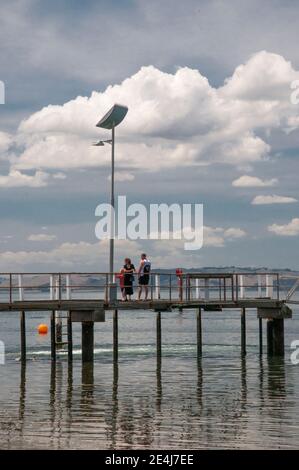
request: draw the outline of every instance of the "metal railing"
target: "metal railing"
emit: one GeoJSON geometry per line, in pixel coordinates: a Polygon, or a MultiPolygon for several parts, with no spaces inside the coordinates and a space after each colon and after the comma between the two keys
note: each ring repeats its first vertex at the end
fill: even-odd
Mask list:
{"type": "MultiPolygon", "coordinates": [[[[281,299],[281,293],[280,289],[281,277],[279,273],[260,272],[226,273],[181,272],[180,274],[172,273],[151,272],[149,284],[149,300],[163,300],[185,302],[190,302],[200,300],[207,302],[234,302],[244,299],[253,299],[262,298],[278,300],[285,300],[287,296],[281,299]]],[[[102,300],[108,303],[111,293],[111,286],[115,289],[115,299],[121,300],[121,292],[118,280],[111,285],[109,281],[110,273],[93,272],[89,273],[81,273],[72,272],[68,273],[0,273],[0,302],[6,302],[44,300],[60,301],[65,300],[102,300]]],[[[138,284],[137,274],[134,274],[134,295],[136,295],[138,284]]],[[[295,286],[299,287],[299,277],[295,286]]],[[[114,273],[114,277],[119,275],[121,273],[114,273]]]]}
{"type": "Polygon", "coordinates": [[[294,297],[298,290],[299,286],[299,276],[295,274],[291,273],[293,274],[284,274],[280,275],[280,289],[286,301],[290,303],[299,304],[299,300],[295,298],[294,297]]]}

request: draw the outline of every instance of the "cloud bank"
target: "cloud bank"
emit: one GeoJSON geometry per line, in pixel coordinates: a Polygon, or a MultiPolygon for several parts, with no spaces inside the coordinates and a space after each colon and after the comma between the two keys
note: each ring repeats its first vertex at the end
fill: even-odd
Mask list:
{"type": "MultiPolygon", "coordinates": [[[[199,71],[186,67],[178,69],[174,74],[166,73],[152,66],[142,67],[138,72],[117,85],[110,86],[103,92],[93,92],[90,97],[78,97],[62,105],[49,105],[22,121],[15,136],[0,135],[0,156],[10,161],[10,173],[0,177],[0,187],[18,186],[25,171],[48,172],[106,166],[110,161],[110,147],[99,148],[90,146],[92,138],[107,137],[107,132],[95,128],[96,121],[116,102],[128,105],[129,112],[125,120],[117,130],[117,144],[118,180],[128,180],[136,168],[142,168],[146,171],[159,171],[160,169],[221,163],[242,167],[260,161],[268,156],[271,150],[263,135],[274,129],[291,130],[299,127],[297,107],[290,103],[290,83],[299,77],[299,73],[280,55],[262,51],[252,56],[246,63],[239,66],[220,88],[214,88],[199,71]]],[[[233,186],[271,186],[276,183],[273,179],[265,182],[253,181],[253,177],[244,176],[233,182],[233,186]]],[[[33,186],[49,184],[52,178],[41,177],[41,173],[36,173],[34,179],[23,178],[23,185],[33,186]]]]}
{"type": "MultiPolygon", "coordinates": [[[[101,240],[95,243],[80,241],[76,243],[64,242],[48,250],[44,249],[35,251],[31,249],[19,251],[0,251],[0,263],[3,271],[28,271],[35,269],[44,272],[58,269],[83,271],[89,269],[101,272],[108,269],[107,265],[109,248],[109,240],[101,240]]],[[[187,252],[183,248],[184,240],[161,240],[157,241],[143,240],[115,240],[116,255],[116,269],[123,264],[123,257],[129,254],[132,258],[137,257],[146,249],[149,253],[155,268],[172,268],[181,263],[190,267],[198,265],[199,261],[195,261],[200,254],[200,250],[194,252],[186,259],[187,252]]],[[[246,236],[246,232],[238,227],[206,227],[204,229],[204,241],[203,246],[207,248],[211,247],[220,248],[233,241],[246,236]]],[[[52,242],[57,238],[54,234],[30,234],[26,239],[31,242],[52,242]]]]}

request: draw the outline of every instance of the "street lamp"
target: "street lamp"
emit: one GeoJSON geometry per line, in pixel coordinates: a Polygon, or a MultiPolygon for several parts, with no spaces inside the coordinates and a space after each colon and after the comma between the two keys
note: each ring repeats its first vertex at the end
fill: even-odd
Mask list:
{"type": "Polygon", "coordinates": [[[105,142],[106,143],[112,144],[112,140],[99,140],[101,141],[93,142],[93,144],[91,145],[96,146],[104,146],[105,142]]]}
{"type": "MultiPolygon", "coordinates": [[[[98,146],[102,146],[106,143],[110,143],[112,147],[111,158],[111,207],[114,208],[115,207],[114,188],[114,179],[115,157],[114,151],[115,145],[115,127],[121,123],[125,117],[128,111],[128,107],[119,104],[115,104],[104,116],[96,125],[96,127],[112,130],[112,140],[100,140],[92,145],[98,146]]],[[[114,240],[113,236],[114,230],[114,221],[113,224],[112,236],[110,239],[109,272],[110,272],[110,282],[111,284],[114,280],[113,274],[114,270],[114,240]]]]}

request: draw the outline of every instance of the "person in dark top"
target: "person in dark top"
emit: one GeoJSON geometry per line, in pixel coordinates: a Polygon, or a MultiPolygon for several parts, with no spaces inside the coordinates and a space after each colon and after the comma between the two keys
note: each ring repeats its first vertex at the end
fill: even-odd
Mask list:
{"type": "Polygon", "coordinates": [[[150,279],[151,266],[151,262],[150,261],[145,253],[142,253],[139,267],[138,271],[139,289],[138,296],[138,300],[142,300],[141,299],[142,290],[144,289],[145,293],[145,297],[144,301],[148,299],[148,286],[150,279]]]}
{"type": "Polygon", "coordinates": [[[130,301],[131,299],[131,295],[133,295],[133,289],[134,273],[136,272],[135,267],[131,262],[131,261],[128,257],[127,259],[126,257],[125,262],[123,269],[124,277],[124,290],[125,296],[124,300],[128,302],[128,296],[130,301]]]}

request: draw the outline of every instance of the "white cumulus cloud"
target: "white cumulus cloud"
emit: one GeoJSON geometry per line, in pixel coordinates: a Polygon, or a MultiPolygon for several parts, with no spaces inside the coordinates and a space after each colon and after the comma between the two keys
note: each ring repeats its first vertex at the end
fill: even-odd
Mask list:
{"type": "Polygon", "coordinates": [[[247,175],[243,175],[232,182],[232,186],[237,187],[270,187],[275,185],[279,182],[276,178],[268,179],[264,179],[264,180],[258,177],[247,175]]]}
{"type": "Polygon", "coordinates": [[[204,246],[223,247],[227,241],[231,241],[235,239],[241,238],[245,236],[246,232],[238,227],[231,227],[226,229],[221,227],[210,227],[206,226],[204,229],[204,246]]]}
{"type": "Polygon", "coordinates": [[[292,197],[283,196],[275,195],[259,195],[255,196],[251,203],[251,204],[256,205],[263,205],[280,204],[284,204],[293,203],[297,202],[297,199],[292,197]]]}
{"type": "MultiPolygon", "coordinates": [[[[122,182],[129,181],[133,181],[135,177],[132,173],[127,172],[123,171],[123,172],[116,171],[114,177],[115,181],[122,182]]],[[[111,175],[109,175],[108,178],[109,181],[111,181],[111,175]]]]}
{"type": "Polygon", "coordinates": [[[13,141],[13,136],[5,132],[1,132],[0,130],[0,158],[2,153],[2,156],[9,148],[13,141]]]}
{"type": "Polygon", "coordinates": [[[236,228],[232,227],[225,230],[224,233],[225,238],[230,239],[236,239],[244,237],[246,234],[247,233],[243,230],[239,228],[236,228]]]}
{"type": "Polygon", "coordinates": [[[42,171],[36,171],[33,175],[29,175],[25,174],[18,170],[12,169],[8,175],[0,175],[0,187],[7,188],[25,187],[38,188],[42,187],[47,186],[49,175],[42,171]]]}
{"type": "Polygon", "coordinates": [[[30,234],[27,239],[30,241],[36,241],[40,242],[51,241],[56,239],[56,235],[46,234],[30,234]]]}
{"type": "Polygon", "coordinates": [[[293,218],[288,224],[282,225],[274,224],[269,226],[268,229],[271,232],[275,233],[276,235],[283,236],[294,236],[299,235],[299,218],[293,218]]]}
{"type": "MultiPolygon", "coordinates": [[[[143,167],[143,171],[158,171],[162,168],[173,168],[187,165],[194,166],[219,162],[241,167],[259,161],[269,154],[271,148],[258,131],[262,130],[265,136],[269,130],[279,128],[284,131],[298,127],[296,107],[289,102],[290,82],[299,78],[299,74],[282,56],[263,51],[254,55],[245,63],[239,66],[222,87],[214,88],[199,71],[186,67],[178,69],[174,74],[163,72],[152,66],[144,67],[118,85],[110,86],[103,92],[93,92],[90,97],[78,97],[62,105],[49,105],[22,121],[13,140],[17,150],[9,155],[12,170],[35,170],[81,168],[104,166],[110,164],[110,149],[90,146],[92,138],[109,138],[109,131],[96,129],[95,125],[101,116],[116,102],[128,105],[129,111],[124,121],[116,130],[118,167],[125,170],[143,167]]],[[[275,180],[270,180],[263,185],[273,185],[275,180]]],[[[7,150],[7,142],[2,153],[7,150]]],[[[256,181],[257,186],[264,186],[256,181]]]]}

